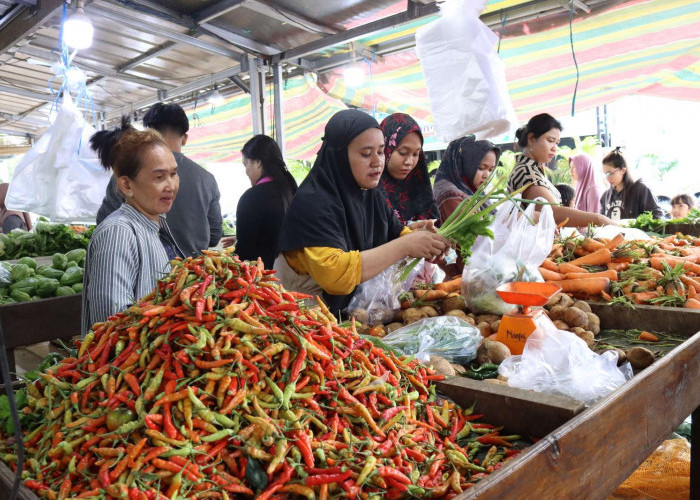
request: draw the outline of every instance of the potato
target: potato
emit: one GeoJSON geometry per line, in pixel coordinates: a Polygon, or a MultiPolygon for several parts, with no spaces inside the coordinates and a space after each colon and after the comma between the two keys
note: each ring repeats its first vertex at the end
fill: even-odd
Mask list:
{"type": "Polygon", "coordinates": [[[654,361],[654,356],[652,352],[647,349],[643,347],[633,347],[626,352],[627,359],[631,364],[633,368],[641,370],[651,365],[654,361]]]}
{"type": "Polygon", "coordinates": [[[410,324],[425,318],[427,317],[427,314],[423,311],[419,309],[414,308],[410,308],[405,310],[403,314],[403,319],[404,325],[410,324]]]}
{"type": "Polygon", "coordinates": [[[585,341],[588,346],[588,347],[592,347],[594,345],[595,337],[592,332],[584,330],[580,334],[575,332],[578,337],[585,341]]]}
{"type": "Polygon", "coordinates": [[[586,330],[584,328],[580,327],[572,327],[570,331],[576,335],[580,337],[586,330]]]}
{"type": "Polygon", "coordinates": [[[476,319],[476,315],[475,314],[470,312],[471,313],[469,313],[466,315],[472,318],[472,319],[476,319]]]}
{"type": "Polygon", "coordinates": [[[481,364],[487,363],[500,364],[502,361],[511,356],[509,348],[501,342],[489,340],[484,340],[477,352],[477,361],[481,364]]]}
{"type": "Polygon", "coordinates": [[[488,323],[489,325],[495,321],[501,320],[501,316],[488,314],[486,315],[480,315],[475,318],[477,324],[484,322],[488,323]]]}
{"type": "Polygon", "coordinates": [[[616,351],[618,355],[618,357],[617,366],[621,366],[623,363],[627,361],[627,357],[625,352],[621,349],[617,348],[613,348],[610,350],[616,351]]]}
{"type": "Polygon", "coordinates": [[[441,310],[446,312],[448,311],[457,310],[466,311],[467,308],[464,299],[460,296],[449,296],[440,303],[441,310]]]}
{"type": "Polygon", "coordinates": [[[490,324],[486,322],[482,322],[476,325],[479,330],[480,330],[482,337],[486,338],[486,337],[490,336],[493,332],[491,330],[490,324]]]}
{"type": "Polygon", "coordinates": [[[576,300],[578,301],[575,301],[572,307],[576,308],[583,311],[584,312],[592,312],[590,305],[586,302],[581,300],[576,300]]]}
{"type": "Polygon", "coordinates": [[[569,325],[564,322],[565,321],[558,320],[554,320],[553,323],[557,329],[562,330],[569,331],[570,329],[569,325]]]}
{"type": "Polygon", "coordinates": [[[438,356],[432,355],[427,364],[427,365],[432,367],[435,371],[442,374],[446,376],[453,376],[456,374],[452,364],[448,362],[445,358],[438,356]]]}
{"type": "Polygon", "coordinates": [[[591,312],[587,312],[586,315],[588,319],[588,328],[593,334],[597,336],[600,332],[600,321],[599,317],[595,314],[591,312]]]}
{"type": "Polygon", "coordinates": [[[465,312],[460,310],[451,310],[446,313],[445,316],[452,316],[457,317],[463,320],[472,325],[474,325],[475,324],[474,319],[468,316],[467,316],[465,312]]]}
{"type": "Polygon", "coordinates": [[[385,328],[387,333],[390,333],[404,326],[403,323],[397,322],[393,322],[389,324],[385,328]]]}
{"type": "Polygon", "coordinates": [[[569,326],[574,327],[579,327],[586,328],[588,325],[588,318],[585,312],[576,308],[572,307],[565,310],[563,314],[563,319],[569,326]]]}
{"type": "Polygon", "coordinates": [[[563,295],[565,295],[562,293],[557,293],[549,299],[549,300],[545,306],[545,308],[550,309],[555,306],[559,304],[563,295]]]}
{"type": "Polygon", "coordinates": [[[559,303],[562,307],[567,308],[571,307],[574,303],[574,301],[569,295],[565,294],[561,294],[562,296],[559,303]]]}
{"type": "Polygon", "coordinates": [[[368,314],[367,310],[358,308],[348,312],[355,318],[356,322],[357,321],[364,324],[368,323],[368,314]]]}
{"type": "Polygon", "coordinates": [[[554,321],[559,320],[563,320],[564,318],[564,313],[565,309],[564,307],[560,305],[556,305],[550,309],[549,314],[550,318],[554,321]]]}
{"type": "Polygon", "coordinates": [[[424,306],[420,308],[419,309],[419,310],[426,314],[427,317],[434,317],[438,316],[438,312],[437,311],[434,307],[430,306],[424,306]]]}
{"type": "Polygon", "coordinates": [[[498,332],[501,322],[501,320],[497,320],[490,324],[492,332],[498,332]]]}
{"type": "Polygon", "coordinates": [[[452,366],[456,374],[461,375],[466,373],[466,368],[461,365],[453,363],[452,366]]]}
{"type": "Polygon", "coordinates": [[[356,323],[356,329],[358,333],[359,334],[364,335],[368,335],[370,331],[371,326],[361,323],[356,323]]]}

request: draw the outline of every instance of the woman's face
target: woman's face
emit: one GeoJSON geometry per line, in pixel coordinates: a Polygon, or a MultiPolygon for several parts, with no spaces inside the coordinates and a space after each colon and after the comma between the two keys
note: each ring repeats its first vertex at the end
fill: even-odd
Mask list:
{"type": "Polygon", "coordinates": [[[493,171],[496,165],[496,156],[493,151],[489,151],[482,159],[478,167],[474,177],[473,183],[475,188],[478,189],[489,176],[493,171]]]}
{"type": "Polygon", "coordinates": [[[262,164],[260,160],[252,160],[247,158],[243,155],[243,162],[245,169],[246,174],[250,181],[252,186],[255,186],[262,176],[262,164]]]}
{"type": "Polygon", "coordinates": [[[626,171],[624,167],[619,169],[614,167],[614,165],[606,163],[603,163],[603,171],[605,178],[611,187],[618,189],[623,185],[624,175],[626,171]]]}
{"type": "Polygon", "coordinates": [[[395,180],[404,180],[417,165],[422,149],[422,143],[419,135],[415,132],[411,132],[405,136],[394,150],[391,155],[387,166],[388,172],[395,180]]]}
{"type": "Polygon", "coordinates": [[[571,158],[569,158],[569,166],[570,176],[573,184],[577,182],[577,175],[575,166],[571,158]]]}
{"type": "Polygon", "coordinates": [[[348,147],[348,158],[353,176],[359,187],[363,189],[371,189],[377,186],[380,180],[383,170],[385,162],[384,146],[384,136],[381,130],[376,128],[372,128],[363,132],[352,140],[348,147]]]}
{"type": "Polygon", "coordinates": [[[534,138],[534,134],[530,133],[528,140],[528,146],[530,154],[534,160],[541,164],[549,164],[556,154],[558,145],[560,141],[561,131],[557,128],[553,128],[543,134],[538,138],[534,138]]]}
{"type": "Polygon", "coordinates": [[[671,215],[673,219],[677,219],[686,217],[689,212],[691,207],[682,201],[678,201],[672,205],[671,215]]]}
{"type": "Polygon", "coordinates": [[[159,215],[169,212],[179,188],[179,177],[177,171],[177,164],[171,151],[164,146],[156,145],[145,150],[143,154],[143,165],[134,179],[124,176],[119,178],[118,183],[129,204],[150,219],[155,221],[159,221],[159,215]]]}

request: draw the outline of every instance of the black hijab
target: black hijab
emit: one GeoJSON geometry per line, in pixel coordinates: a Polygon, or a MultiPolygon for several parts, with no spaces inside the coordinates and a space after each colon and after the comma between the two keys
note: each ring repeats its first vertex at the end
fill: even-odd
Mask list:
{"type": "MultiPolygon", "coordinates": [[[[449,144],[436,175],[436,181],[447,180],[462,192],[471,196],[476,190],[474,180],[479,165],[486,154],[490,151],[495,152],[497,165],[501,150],[488,140],[477,140],[472,135],[456,139],[449,144]]],[[[437,204],[441,203],[440,196],[436,192],[437,204]]]]}
{"type": "MultiPolygon", "coordinates": [[[[308,247],[331,247],[347,251],[362,251],[374,248],[398,237],[403,228],[388,206],[380,189],[363,190],[359,187],[353,176],[350,166],[347,147],[353,139],[370,128],[380,128],[376,120],[366,113],[356,110],[344,110],[335,114],[326,125],[322,145],[312,169],[299,188],[288,209],[280,236],[280,252],[286,252],[308,247]]],[[[333,313],[345,309],[354,292],[343,296],[324,294],[324,299],[333,313]]]]}
{"type": "Polygon", "coordinates": [[[433,192],[424,153],[421,149],[417,165],[404,180],[397,180],[388,173],[388,166],[391,155],[405,137],[412,132],[417,133],[423,145],[424,140],[420,127],[416,121],[408,115],[403,113],[395,113],[386,117],[381,124],[381,128],[385,136],[385,168],[379,185],[385,193],[386,200],[390,208],[394,209],[400,222],[404,224],[416,220],[435,219],[439,217],[439,212],[433,198],[433,192]]]}

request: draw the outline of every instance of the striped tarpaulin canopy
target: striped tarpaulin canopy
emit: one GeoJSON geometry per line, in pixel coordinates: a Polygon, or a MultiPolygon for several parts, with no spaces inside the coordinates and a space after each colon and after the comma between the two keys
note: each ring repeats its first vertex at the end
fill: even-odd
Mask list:
{"type": "MultiPolygon", "coordinates": [[[[245,142],[253,136],[251,102],[247,93],[226,100],[225,104],[213,108],[209,103],[200,104],[196,109],[187,109],[191,125],[188,142],[183,151],[193,159],[200,162],[221,162],[240,161],[240,151],[245,142]]],[[[286,156],[291,159],[306,160],[313,160],[319,148],[325,125],[336,111],[347,108],[344,104],[325,94],[319,88],[311,75],[286,80],[283,87],[286,156]]],[[[266,99],[265,111],[266,133],[272,136],[272,99],[266,99]]],[[[269,87],[265,94],[270,95],[269,87]]]]}
{"type": "MultiPolygon", "coordinates": [[[[593,108],[627,95],[640,94],[700,101],[700,3],[696,0],[633,0],[596,16],[573,21],[574,48],[580,72],[580,78],[575,105],[577,111],[593,108]]],[[[550,30],[502,40],[500,54],[505,66],[509,92],[519,120],[525,120],[539,112],[546,111],[558,117],[571,112],[576,76],[569,36],[569,25],[550,30]]],[[[414,113],[423,120],[430,119],[430,108],[419,62],[414,51],[386,56],[382,62],[373,62],[367,69],[367,82],[359,88],[350,89],[345,86],[341,71],[335,71],[319,81],[322,89],[331,96],[351,105],[388,112],[399,111],[414,113]]],[[[414,29],[422,23],[416,23],[405,29],[414,29]]],[[[366,44],[377,43],[375,39],[367,39],[366,44]]]]}

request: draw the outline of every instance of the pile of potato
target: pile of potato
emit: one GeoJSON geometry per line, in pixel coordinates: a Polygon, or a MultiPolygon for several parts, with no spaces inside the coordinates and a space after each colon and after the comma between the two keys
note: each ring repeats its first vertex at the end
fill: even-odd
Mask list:
{"type": "Polygon", "coordinates": [[[585,341],[589,347],[593,346],[596,337],[600,332],[600,318],[592,312],[589,304],[584,301],[573,299],[565,293],[559,293],[550,299],[545,308],[550,318],[558,329],[572,332],[585,341]]]}

